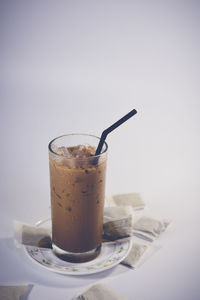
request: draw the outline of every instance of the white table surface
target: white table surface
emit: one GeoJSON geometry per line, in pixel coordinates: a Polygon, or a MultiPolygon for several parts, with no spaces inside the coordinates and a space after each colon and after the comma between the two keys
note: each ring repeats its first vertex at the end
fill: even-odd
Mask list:
{"type": "Polygon", "coordinates": [[[118,292],[127,299],[153,300],[168,299],[182,300],[186,299],[195,300],[200,299],[200,261],[199,257],[200,249],[199,235],[200,189],[199,180],[200,172],[199,111],[200,107],[199,92],[199,2],[190,1],[73,1],[1,1],[0,18],[1,59],[0,104],[1,165],[0,240],[0,284],[32,283],[34,286],[28,299],[70,299],[80,290],[93,283],[101,281],[118,292]],[[82,132],[100,135],[102,131],[133,108],[138,109],[138,114],[110,135],[107,140],[109,147],[106,194],[133,192],[140,192],[149,210],[156,216],[170,218],[173,224],[154,245],[162,247],[136,271],[120,265],[110,270],[94,275],[73,277],[57,274],[43,268],[35,263],[25,254],[23,249],[17,249],[13,243],[13,228],[12,223],[14,219],[33,224],[40,219],[46,218],[50,213],[48,156],[47,145],[52,138],[65,133],[82,132]]]}

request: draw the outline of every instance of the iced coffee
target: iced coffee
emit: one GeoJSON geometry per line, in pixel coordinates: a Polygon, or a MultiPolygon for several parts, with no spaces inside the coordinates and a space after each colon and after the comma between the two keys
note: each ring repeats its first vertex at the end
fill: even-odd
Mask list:
{"type": "Polygon", "coordinates": [[[78,262],[90,260],[96,257],[100,252],[102,236],[105,187],[106,163],[107,145],[105,144],[101,154],[97,157],[95,155],[96,147],[98,143],[98,138],[86,135],[66,135],[53,140],[49,145],[50,180],[51,194],[52,230],[52,236],[53,248],[56,255],[63,259],[70,261],[78,262]],[[81,144],[78,143],[81,139],[81,144]]]}

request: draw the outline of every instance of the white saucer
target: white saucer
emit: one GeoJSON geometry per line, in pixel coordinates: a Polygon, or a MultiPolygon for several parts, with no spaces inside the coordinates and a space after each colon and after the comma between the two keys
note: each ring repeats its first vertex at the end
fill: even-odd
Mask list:
{"type": "MultiPolygon", "coordinates": [[[[97,258],[89,262],[81,263],[71,263],[64,261],[60,259],[53,253],[52,249],[40,248],[32,246],[25,246],[25,249],[29,256],[36,262],[40,264],[44,267],[52,271],[63,274],[68,275],[87,275],[97,273],[102,271],[107,270],[115,266],[125,259],[131,249],[132,244],[132,240],[117,241],[114,243],[109,244],[105,243],[102,244],[101,252],[97,258]]],[[[47,228],[51,226],[51,219],[46,219],[48,220],[41,221],[37,223],[38,226],[47,228]]]]}

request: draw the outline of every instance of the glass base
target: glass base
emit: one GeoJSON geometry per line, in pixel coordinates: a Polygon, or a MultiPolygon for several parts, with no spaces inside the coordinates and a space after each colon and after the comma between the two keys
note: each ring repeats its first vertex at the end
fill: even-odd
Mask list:
{"type": "Polygon", "coordinates": [[[54,244],[52,244],[53,252],[57,257],[65,261],[75,263],[80,263],[90,261],[96,258],[100,253],[101,249],[101,245],[96,248],[91,250],[87,252],[79,253],[74,253],[65,251],[58,247],[54,244]]]}

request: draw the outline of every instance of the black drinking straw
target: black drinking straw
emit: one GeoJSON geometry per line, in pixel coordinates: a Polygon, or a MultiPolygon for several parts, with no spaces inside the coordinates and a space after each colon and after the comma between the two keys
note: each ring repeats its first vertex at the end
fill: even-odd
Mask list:
{"type": "Polygon", "coordinates": [[[103,131],[101,137],[96,151],[95,156],[100,154],[104,143],[107,136],[107,135],[115,129],[126,121],[137,113],[137,112],[134,108],[133,110],[129,112],[129,113],[124,116],[119,120],[109,127],[103,131]]]}

